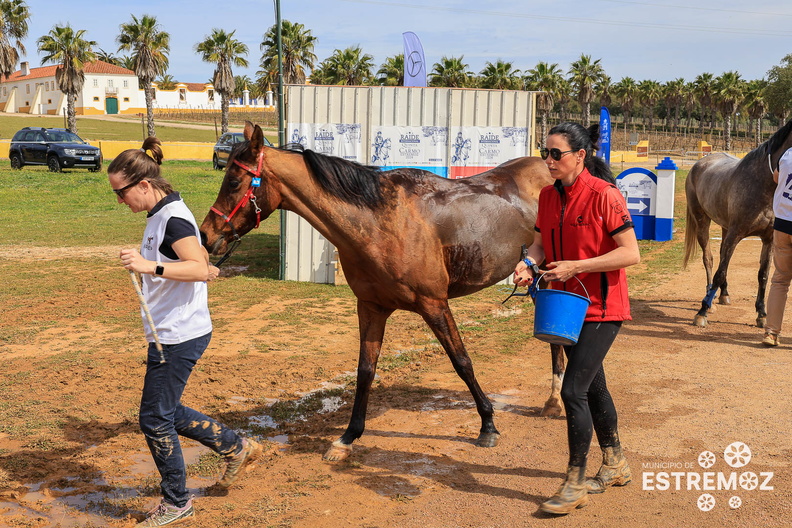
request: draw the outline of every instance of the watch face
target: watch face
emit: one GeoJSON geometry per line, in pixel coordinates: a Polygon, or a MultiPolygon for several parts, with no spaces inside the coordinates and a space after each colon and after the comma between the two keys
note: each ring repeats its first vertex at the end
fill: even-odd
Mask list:
{"type": "Polygon", "coordinates": [[[159,276],[163,275],[164,271],[164,267],[160,265],[157,265],[155,269],[155,274],[159,276]]]}

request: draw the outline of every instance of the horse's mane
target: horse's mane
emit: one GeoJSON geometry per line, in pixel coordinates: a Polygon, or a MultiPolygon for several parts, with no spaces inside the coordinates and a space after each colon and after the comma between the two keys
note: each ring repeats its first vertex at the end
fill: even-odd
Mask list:
{"type": "Polygon", "coordinates": [[[770,137],[770,139],[765,142],[765,150],[764,154],[770,154],[783,145],[787,137],[792,131],[792,118],[787,123],[770,137]]]}
{"type": "Polygon", "coordinates": [[[740,164],[744,164],[753,163],[756,158],[765,158],[783,145],[790,133],[792,133],[792,120],[790,120],[781,128],[777,131],[766,141],[746,154],[740,162],[740,164]]]}
{"type": "Polygon", "coordinates": [[[381,172],[378,167],[366,166],[359,163],[332,156],[324,155],[294,144],[284,146],[286,150],[301,152],[314,178],[326,192],[348,203],[361,207],[377,208],[383,200],[381,189],[381,172]]]}

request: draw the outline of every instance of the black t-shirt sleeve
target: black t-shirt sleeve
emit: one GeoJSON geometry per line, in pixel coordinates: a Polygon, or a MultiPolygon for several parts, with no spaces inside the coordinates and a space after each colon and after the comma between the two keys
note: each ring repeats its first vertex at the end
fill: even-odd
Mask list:
{"type": "Polygon", "coordinates": [[[171,217],[168,221],[166,227],[163,241],[159,249],[160,253],[173,260],[177,260],[178,257],[172,248],[172,245],[179,240],[191,236],[196,236],[195,232],[195,228],[192,223],[184,219],[175,217],[171,217]]]}

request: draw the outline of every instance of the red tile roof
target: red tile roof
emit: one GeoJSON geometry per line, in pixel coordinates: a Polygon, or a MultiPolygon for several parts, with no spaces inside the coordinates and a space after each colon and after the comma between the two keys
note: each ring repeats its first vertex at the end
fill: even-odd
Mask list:
{"type": "MultiPolygon", "coordinates": [[[[84,73],[105,74],[130,75],[135,75],[133,71],[125,68],[102,61],[97,61],[85,64],[84,73]]],[[[25,76],[21,75],[21,70],[17,70],[8,77],[3,78],[4,82],[50,77],[54,77],[58,65],[49,65],[35,68],[30,68],[30,74],[25,76]]]]}

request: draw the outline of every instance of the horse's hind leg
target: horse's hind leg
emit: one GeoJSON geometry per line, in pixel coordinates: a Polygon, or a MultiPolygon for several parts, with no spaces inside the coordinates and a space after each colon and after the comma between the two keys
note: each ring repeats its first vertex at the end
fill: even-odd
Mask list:
{"type": "MultiPolygon", "coordinates": [[[[725,276],[723,282],[720,287],[720,294],[718,298],[718,304],[725,305],[730,305],[730,296],[728,292],[728,282],[725,276]]],[[[726,229],[722,229],[722,241],[726,239],[728,232],[726,229]]]]}
{"type": "Polygon", "coordinates": [[[561,415],[562,411],[562,406],[560,394],[565,368],[565,360],[563,346],[551,344],[552,370],[551,395],[545,403],[540,415],[544,417],[557,417],[561,415]]]}
{"type": "Polygon", "coordinates": [[[360,333],[360,351],[357,374],[357,382],[354,402],[351,419],[347,429],[340,439],[336,440],[322,458],[328,461],[338,461],[347,458],[352,450],[351,444],[362,435],[365,428],[365,423],[368,399],[375,374],[387,319],[392,313],[393,309],[385,309],[373,303],[358,301],[358,314],[360,333]]]}
{"type": "Polygon", "coordinates": [[[758,273],[758,290],[755,305],[757,314],[756,325],[760,328],[764,328],[767,316],[765,302],[765,298],[767,283],[769,275],[769,269],[772,256],[772,229],[769,234],[762,234],[762,249],[760,259],[760,265],[758,273]]]}
{"type": "Polygon", "coordinates": [[[493,447],[497,445],[499,437],[499,433],[495,427],[493,417],[493,406],[480,387],[476,379],[471,361],[467,353],[447,302],[443,299],[431,299],[426,301],[422,307],[422,316],[440,342],[451,361],[456,372],[468,387],[475,401],[477,409],[482,421],[480,434],[475,444],[480,447],[493,447]]]}

